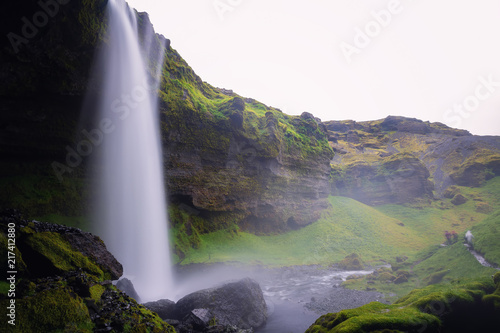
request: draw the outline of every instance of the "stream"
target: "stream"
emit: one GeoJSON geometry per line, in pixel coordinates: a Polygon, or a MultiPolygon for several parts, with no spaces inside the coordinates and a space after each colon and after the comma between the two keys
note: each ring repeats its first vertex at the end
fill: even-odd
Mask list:
{"type": "Polygon", "coordinates": [[[494,265],[493,265],[486,260],[483,255],[473,249],[473,247],[466,243],[462,244],[466,247],[467,247],[468,250],[476,259],[482,266],[494,268],[498,270],[500,270],[500,268],[499,268],[494,265]]]}
{"type": "Polygon", "coordinates": [[[345,309],[354,308],[375,301],[387,303],[382,293],[376,292],[345,289],[339,285],[350,275],[368,275],[374,270],[349,271],[334,269],[325,269],[320,266],[298,266],[278,268],[269,268],[258,266],[234,266],[219,264],[221,265],[191,265],[186,268],[182,268],[178,275],[180,283],[179,297],[201,289],[212,287],[228,280],[250,277],[258,281],[262,289],[268,309],[269,317],[266,325],[255,332],[258,333],[273,333],[280,332],[287,333],[304,332],[320,315],[345,309]]]}

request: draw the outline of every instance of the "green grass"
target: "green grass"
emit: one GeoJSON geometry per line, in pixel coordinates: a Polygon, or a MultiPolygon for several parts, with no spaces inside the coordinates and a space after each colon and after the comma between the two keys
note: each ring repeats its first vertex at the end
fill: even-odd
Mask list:
{"type": "Polygon", "coordinates": [[[486,260],[493,264],[500,265],[500,210],[498,210],[492,214],[478,225],[474,226],[471,230],[474,237],[473,242],[475,250],[476,250],[484,254],[486,260]]]}
{"type": "Polygon", "coordinates": [[[417,233],[399,225],[400,221],[389,217],[371,207],[346,197],[329,197],[331,207],[323,213],[322,219],[302,229],[279,235],[259,236],[243,232],[234,233],[223,230],[208,234],[200,235],[200,244],[198,249],[190,249],[181,264],[198,263],[206,263],[226,261],[236,261],[244,263],[259,263],[282,266],[308,264],[327,264],[339,261],[349,254],[355,252],[359,254],[364,261],[372,262],[404,253],[411,254],[422,248],[423,241],[417,233]]]}
{"type": "MultiPolygon", "coordinates": [[[[416,253],[403,263],[397,263],[391,260],[393,270],[392,274],[396,275],[399,270],[409,271],[410,275],[408,282],[399,284],[386,283],[386,281],[374,280],[368,285],[369,277],[364,277],[357,279],[348,280],[343,285],[352,289],[357,289],[374,288],[379,291],[388,294],[394,294],[387,299],[393,300],[409,292],[415,288],[421,288],[431,284],[454,282],[466,279],[473,279],[491,275],[497,272],[494,268],[484,267],[469,252],[463,244],[462,239],[463,234],[461,234],[459,240],[450,246],[432,245],[416,253]]],[[[498,235],[491,234],[491,238],[486,238],[489,242],[484,245],[488,250],[487,252],[498,255],[498,235]]],[[[477,225],[478,229],[484,224],[489,225],[489,218],[477,225]]],[[[477,236],[481,239],[482,233],[478,231],[477,236]]],[[[490,220],[494,221],[495,213],[490,220]]]]}
{"type": "Polygon", "coordinates": [[[500,177],[496,177],[480,188],[471,188],[459,187],[460,192],[469,199],[468,203],[458,206],[451,205],[449,198],[442,201],[437,200],[430,205],[418,206],[387,205],[374,208],[346,197],[329,197],[331,207],[325,210],[320,220],[304,228],[279,235],[258,236],[247,233],[221,230],[213,233],[199,235],[199,245],[197,249],[189,249],[180,264],[226,262],[239,262],[247,264],[262,264],[276,266],[337,263],[350,253],[358,253],[365,262],[374,264],[383,260],[391,263],[394,271],[388,273],[396,276],[402,270],[411,272],[407,282],[397,284],[375,279],[369,285],[367,277],[349,280],[343,284],[348,288],[359,289],[373,288],[388,295],[388,300],[395,300],[414,289],[437,283],[444,283],[466,279],[472,279],[493,274],[496,270],[480,265],[462,244],[463,235],[470,229],[474,233],[476,249],[486,254],[486,259],[496,263],[500,261],[499,227],[500,219],[500,211],[489,215],[475,211],[478,203],[485,203],[494,207],[498,207],[500,195],[500,177]],[[447,246],[441,246],[445,241],[444,230],[455,230],[460,234],[457,243],[447,246]],[[405,256],[410,257],[402,263],[396,262],[396,256],[405,256]]]}
{"type": "MultiPolygon", "coordinates": [[[[445,242],[444,230],[453,230],[458,231],[460,241],[464,233],[484,220],[489,222],[475,231],[479,248],[484,253],[489,248],[489,258],[494,262],[499,262],[500,250],[496,235],[499,215],[494,215],[486,220],[488,215],[476,211],[478,202],[497,207],[500,201],[500,177],[496,177],[480,188],[459,187],[460,192],[469,199],[467,203],[459,206],[452,205],[449,199],[435,201],[431,205],[421,206],[384,205],[374,208],[346,197],[329,197],[331,207],[324,212],[320,220],[302,229],[279,235],[259,236],[242,232],[235,233],[222,230],[214,233],[201,234],[198,248],[188,250],[182,264],[233,261],[245,263],[253,263],[257,262],[270,265],[328,264],[339,261],[349,254],[354,252],[359,254],[366,262],[374,262],[379,260],[394,261],[396,256],[406,255],[410,257],[409,262],[421,261],[423,254],[418,252],[431,247],[435,250],[437,245],[445,242]]],[[[440,250],[434,260],[438,261],[444,258],[458,262],[466,257],[471,258],[470,263],[475,263],[471,255],[464,249],[456,249],[464,258],[458,259],[447,249],[440,250]]],[[[449,275],[457,277],[465,271],[457,270],[456,274],[449,275]]]]}
{"type": "Polygon", "coordinates": [[[488,217],[489,215],[478,211],[478,205],[487,205],[491,207],[499,207],[500,203],[500,177],[495,177],[480,188],[473,188],[457,186],[461,194],[465,196],[468,200],[465,204],[457,206],[453,205],[449,199],[445,199],[433,202],[430,206],[415,207],[400,205],[385,205],[376,207],[377,210],[387,215],[400,220],[409,228],[415,231],[423,237],[426,246],[441,243],[445,241],[444,234],[445,229],[449,231],[454,230],[461,235],[488,217]]]}

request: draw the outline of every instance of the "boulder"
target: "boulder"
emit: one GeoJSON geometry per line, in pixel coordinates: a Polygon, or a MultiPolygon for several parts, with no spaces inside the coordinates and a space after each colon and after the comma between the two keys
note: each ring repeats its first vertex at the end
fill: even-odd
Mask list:
{"type": "Polygon", "coordinates": [[[460,194],[456,194],[451,201],[452,204],[457,205],[461,205],[467,202],[468,201],[466,197],[459,193],[460,194]]]}
{"type": "Polygon", "coordinates": [[[36,221],[29,222],[24,220],[19,222],[21,234],[17,246],[23,253],[27,265],[33,267],[30,271],[31,275],[42,277],[66,272],[78,269],[82,269],[90,274],[108,279],[115,280],[119,278],[123,273],[123,267],[107,249],[103,241],[98,237],[92,234],[76,228],[36,221]],[[92,259],[90,261],[84,258],[92,259]]]}
{"type": "Polygon", "coordinates": [[[338,267],[345,270],[361,270],[364,268],[363,263],[361,259],[358,254],[354,253],[352,253],[344,258],[340,263],[339,261],[338,267]]]}
{"type": "Polygon", "coordinates": [[[175,308],[176,304],[172,301],[167,299],[161,299],[161,300],[150,302],[144,303],[143,305],[150,310],[156,313],[164,320],[169,319],[173,319],[175,316],[175,308]]]}
{"type": "Polygon", "coordinates": [[[211,312],[207,309],[193,309],[184,319],[184,325],[192,326],[195,330],[202,330],[210,326],[215,326],[210,324],[215,324],[215,320],[212,320],[214,317],[211,312]]]}
{"type": "Polygon", "coordinates": [[[139,303],[141,303],[141,300],[131,281],[126,278],[122,278],[116,283],[116,287],[122,291],[130,297],[134,299],[139,303]]]}
{"type": "MultiPolygon", "coordinates": [[[[113,286],[110,280],[118,278],[122,273],[122,266],[106,249],[105,245],[98,237],[75,228],[59,225],[26,220],[15,210],[0,211],[0,240],[7,240],[7,235],[12,235],[12,224],[15,224],[16,253],[16,264],[18,268],[16,276],[17,284],[15,299],[16,314],[15,318],[16,332],[30,333],[47,332],[125,332],[127,327],[132,327],[138,332],[175,332],[174,328],[166,323],[154,313],[145,309],[134,300],[113,286]]],[[[0,302],[1,308],[7,308],[13,299],[2,298],[0,302]]],[[[7,258],[7,246],[0,248],[0,257],[7,258]]]]}
{"type": "Polygon", "coordinates": [[[182,320],[194,320],[198,323],[208,321],[224,326],[235,326],[242,329],[258,328],[265,324],[267,317],[267,309],[261,288],[257,282],[249,278],[245,278],[241,280],[227,283],[219,287],[201,290],[188,295],[178,301],[175,307],[175,319],[182,320]]]}

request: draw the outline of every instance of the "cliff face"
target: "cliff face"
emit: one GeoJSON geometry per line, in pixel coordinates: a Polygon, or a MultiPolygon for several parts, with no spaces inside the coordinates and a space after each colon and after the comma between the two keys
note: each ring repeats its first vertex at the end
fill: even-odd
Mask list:
{"type": "Polygon", "coordinates": [[[463,130],[456,130],[439,123],[431,123],[409,118],[391,116],[381,120],[364,122],[344,121],[333,121],[325,122],[329,135],[330,145],[336,154],[332,162],[332,193],[351,197],[365,203],[374,205],[392,203],[408,203],[442,197],[447,189],[452,185],[460,185],[477,187],[492,177],[500,175],[500,137],[474,136],[463,130]]]}
{"type": "MultiPolygon", "coordinates": [[[[440,124],[399,117],[367,122],[341,121],[322,122],[309,113],[292,117],[249,98],[245,98],[229,90],[216,88],[202,81],[162,35],[157,35],[149,40],[141,39],[144,45],[150,45],[156,54],[164,48],[166,56],[162,66],[159,99],[161,133],[164,151],[165,181],[171,206],[170,218],[178,233],[187,236],[195,245],[197,233],[236,227],[258,233],[279,232],[301,227],[315,221],[327,204],[325,198],[330,194],[348,196],[369,204],[400,203],[429,200],[442,196],[450,185],[479,186],[483,181],[500,174],[500,139],[496,137],[478,137],[440,124]]],[[[0,207],[18,208],[30,216],[60,215],[81,217],[90,209],[89,174],[100,171],[92,162],[99,144],[92,145],[93,151],[80,155],[78,146],[83,142],[92,142],[91,133],[101,127],[95,115],[95,101],[101,92],[99,75],[90,76],[100,49],[107,42],[105,0],[85,0],[55,5],[48,10],[36,1],[9,2],[4,10],[10,13],[0,48],[0,154],[0,182],[4,190],[0,194],[0,207]],[[33,23],[40,11],[46,13],[47,22],[33,23]]],[[[153,28],[146,13],[138,13],[140,37],[153,28]]],[[[151,60],[148,70],[152,74],[157,70],[151,60]]]]}
{"type": "MultiPolygon", "coordinates": [[[[175,209],[187,210],[202,219],[197,229],[214,230],[238,223],[240,227],[257,232],[286,230],[310,223],[319,217],[319,213],[326,204],[324,200],[329,193],[329,162],[333,155],[328,143],[325,129],[318,120],[306,113],[300,117],[291,117],[251,99],[243,98],[232,91],[215,88],[202,81],[162,36],[157,35],[151,40],[141,42],[159,50],[166,41],[159,93],[160,116],[165,159],[165,172],[169,198],[175,209]]],[[[100,145],[93,142],[90,135],[100,128],[95,112],[95,101],[100,94],[99,75],[91,76],[93,66],[99,66],[98,51],[107,42],[105,0],[88,0],[79,2],[55,3],[49,9],[33,1],[26,4],[8,3],[6,11],[11,13],[1,46],[0,95],[2,110],[0,117],[1,182],[5,189],[0,196],[0,206],[18,208],[33,216],[56,214],[71,216],[82,215],[89,208],[88,174],[100,171],[93,163],[93,153],[100,145]],[[84,141],[94,143],[91,153],[82,154],[80,144],[84,141]],[[41,14],[47,17],[47,22],[34,22],[41,14]]],[[[146,13],[138,13],[140,35],[153,28],[146,13]]],[[[152,73],[156,70],[151,60],[148,70],[152,73]]]]}

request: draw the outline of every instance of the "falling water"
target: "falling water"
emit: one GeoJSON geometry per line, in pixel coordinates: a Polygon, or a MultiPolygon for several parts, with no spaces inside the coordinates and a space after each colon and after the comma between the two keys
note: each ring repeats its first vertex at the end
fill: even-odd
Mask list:
{"type": "Polygon", "coordinates": [[[99,119],[100,128],[105,135],[99,156],[100,173],[97,190],[98,194],[95,220],[99,227],[99,233],[107,244],[108,248],[124,266],[124,276],[132,281],[142,301],[150,301],[170,296],[172,282],[168,240],[167,220],[162,165],[162,158],[157,107],[152,91],[156,91],[158,85],[151,86],[145,65],[147,61],[141,54],[137,29],[136,15],[123,0],[108,0],[108,40],[101,61],[103,80],[103,92],[99,105],[100,112],[99,119]]]}

